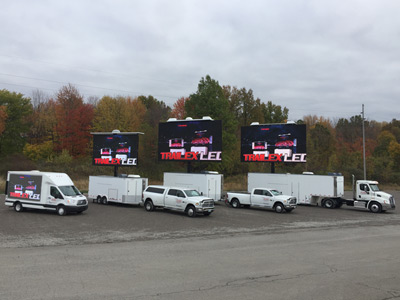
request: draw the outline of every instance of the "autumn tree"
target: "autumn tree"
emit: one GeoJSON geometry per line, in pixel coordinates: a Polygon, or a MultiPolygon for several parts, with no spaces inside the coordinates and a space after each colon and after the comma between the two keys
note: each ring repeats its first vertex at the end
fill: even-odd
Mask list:
{"type": "Polygon", "coordinates": [[[185,118],[186,116],[185,104],[186,102],[189,98],[187,97],[181,97],[174,103],[173,108],[171,112],[171,117],[178,118],[176,119],[181,120],[185,118]]]}
{"type": "Polygon", "coordinates": [[[87,154],[90,150],[88,146],[91,140],[90,130],[93,117],[93,108],[91,105],[83,103],[83,97],[81,96],[76,88],[70,84],[61,88],[57,94],[56,99],[55,113],[57,118],[57,122],[55,128],[57,135],[57,143],[56,147],[58,151],[67,150],[69,154],[75,157],[81,156],[87,154]]]}
{"type": "Polygon", "coordinates": [[[26,134],[29,129],[29,122],[28,117],[32,111],[32,106],[29,98],[24,97],[22,94],[13,92],[4,89],[0,91],[0,100],[1,114],[6,118],[2,118],[3,132],[0,136],[0,155],[6,155],[14,153],[21,152],[26,141],[26,134]]]}
{"type": "Polygon", "coordinates": [[[142,102],[138,98],[124,97],[113,97],[105,96],[99,100],[96,106],[93,124],[93,130],[99,132],[110,132],[116,128],[122,132],[128,132],[139,131],[142,125],[146,112],[146,108],[142,102]]]}
{"type": "Polygon", "coordinates": [[[2,134],[5,129],[6,119],[7,119],[6,106],[0,106],[0,135],[2,134]]]}

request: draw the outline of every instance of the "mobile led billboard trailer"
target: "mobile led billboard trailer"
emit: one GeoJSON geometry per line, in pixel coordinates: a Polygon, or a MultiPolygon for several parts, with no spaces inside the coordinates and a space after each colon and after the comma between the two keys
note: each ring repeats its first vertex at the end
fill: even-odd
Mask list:
{"type": "Polygon", "coordinates": [[[247,126],[241,128],[241,162],[283,162],[287,163],[291,162],[296,163],[300,162],[302,163],[306,162],[306,124],[267,124],[247,126]]]}
{"type": "Polygon", "coordinates": [[[216,162],[221,161],[222,147],[222,122],[219,120],[187,120],[172,121],[164,123],[159,123],[158,154],[159,161],[203,161],[216,162]]]}
{"type": "Polygon", "coordinates": [[[110,166],[136,166],[138,162],[139,133],[93,133],[93,165],[110,166]]]}

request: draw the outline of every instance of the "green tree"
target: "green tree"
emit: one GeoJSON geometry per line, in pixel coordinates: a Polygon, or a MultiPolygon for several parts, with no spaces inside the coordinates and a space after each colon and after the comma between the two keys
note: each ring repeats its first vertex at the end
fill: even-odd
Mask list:
{"type": "Polygon", "coordinates": [[[29,125],[28,117],[32,111],[32,106],[29,98],[24,97],[22,94],[13,92],[4,89],[0,91],[0,107],[6,107],[2,109],[7,118],[5,121],[4,131],[0,136],[0,155],[4,156],[9,154],[22,152],[24,146],[26,141],[26,135],[29,129],[30,123],[29,125]]]}
{"type": "Polygon", "coordinates": [[[237,164],[239,160],[239,154],[238,150],[240,141],[236,137],[237,122],[234,114],[231,112],[229,102],[226,98],[223,90],[219,83],[208,75],[206,77],[201,79],[196,93],[190,95],[189,99],[185,104],[185,108],[188,116],[199,119],[205,116],[209,116],[216,120],[222,120],[222,136],[223,154],[222,163],[218,165],[217,169],[226,173],[233,173],[235,170],[235,164],[237,164]]]}

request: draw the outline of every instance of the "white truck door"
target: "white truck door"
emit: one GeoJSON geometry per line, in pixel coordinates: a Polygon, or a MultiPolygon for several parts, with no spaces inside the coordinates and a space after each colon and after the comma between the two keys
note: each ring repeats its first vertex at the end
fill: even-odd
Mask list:
{"type": "Polygon", "coordinates": [[[169,190],[165,197],[165,207],[174,209],[181,208],[183,207],[183,203],[185,198],[183,191],[176,189],[169,189],[169,190]]]}
{"type": "Polygon", "coordinates": [[[255,206],[268,207],[270,206],[270,198],[272,197],[268,196],[268,194],[270,195],[268,191],[261,189],[255,189],[253,193],[251,195],[251,204],[255,206]]]}

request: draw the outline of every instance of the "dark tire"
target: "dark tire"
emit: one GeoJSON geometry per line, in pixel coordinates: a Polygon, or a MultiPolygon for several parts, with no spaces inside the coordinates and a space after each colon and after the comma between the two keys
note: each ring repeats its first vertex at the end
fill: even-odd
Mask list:
{"type": "Polygon", "coordinates": [[[58,215],[62,216],[66,215],[67,212],[64,206],[63,205],[59,205],[59,207],[58,205],[56,211],[58,215]]]}
{"type": "Polygon", "coordinates": [[[285,208],[286,212],[290,213],[291,212],[293,211],[293,208],[286,208],[286,210],[285,208]]]}
{"type": "Polygon", "coordinates": [[[83,211],[79,211],[79,212],[76,213],[78,214],[82,214],[83,211]]]}
{"type": "Polygon", "coordinates": [[[374,213],[378,213],[382,212],[382,208],[381,204],[380,204],[377,202],[372,202],[369,206],[369,210],[374,213]]]}
{"type": "Polygon", "coordinates": [[[97,196],[96,200],[98,204],[101,204],[101,196],[97,196]]]}
{"type": "Polygon", "coordinates": [[[331,209],[335,208],[336,204],[334,200],[332,199],[328,199],[330,198],[326,199],[323,203],[323,207],[331,209]]]}
{"type": "Polygon", "coordinates": [[[187,216],[192,217],[196,217],[196,210],[194,206],[193,205],[189,205],[186,209],[186,212],[187,216]]]}
{"type": "Polygon", "coordinates": [[[17,212],[21,212],[25,209],[24,208],[20,202],[16,202],[14,205],[14,210],[17,212]]]}
{"type": "Polygon", "coordinates": [[[284,207],[281,203],[277,203],[276,205],[275,203],[274,209],[276,213],[281,213],[285,211],[284,207]]]}
{"type": "Polygon", "coordinates": [[[151,200],[146,200],[144,204],[144,207],[146,211],[150,211],[149,212],[154,210],[154,206],[151,200]]]}
{"type": "Polygon", "coordinates": [[[240,208],[240,203],[238,199],[235,198],[231,200],[231,206],[234,208],[240,208]]]}
{"type": "Polygon", "coordinates": [[[212,212],[204,212],[203,215],[205,216],[209,216],[212,212]]]}
{"type": "Polygon", "coordinates": [[[104,205],[107,205],[108,203],[107,199],[104,195],[101,199],[101,203],[104,205]]]}

